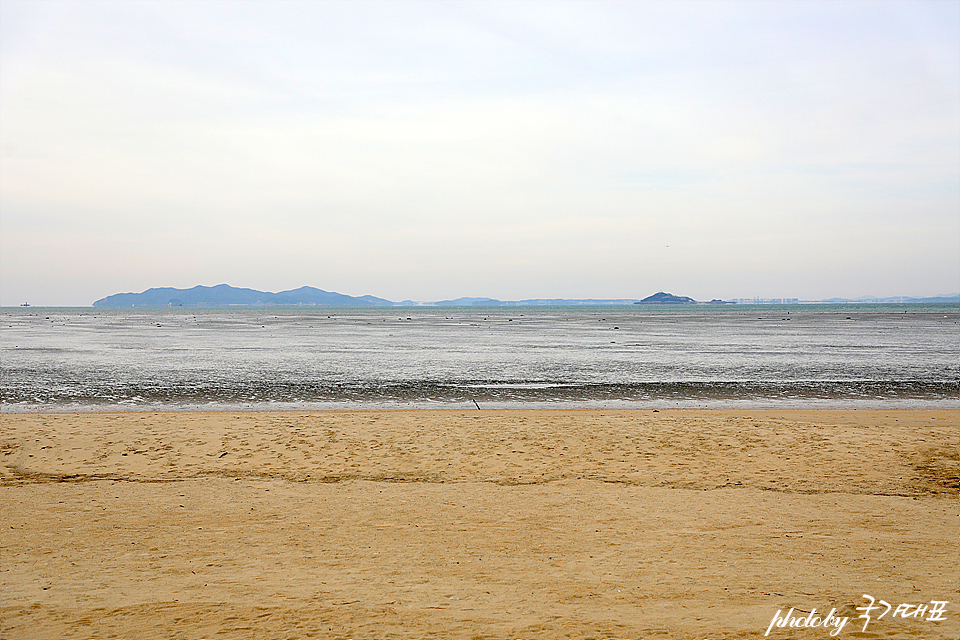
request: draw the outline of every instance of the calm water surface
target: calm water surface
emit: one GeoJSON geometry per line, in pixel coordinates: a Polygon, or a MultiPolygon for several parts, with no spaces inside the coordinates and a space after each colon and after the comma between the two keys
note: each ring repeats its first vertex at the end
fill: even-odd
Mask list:
{"type": "Polygon", "coordinates": [[[552,407],[747,406],[823,405],[960,407],[960,316],[957,305],[729,305],[721,307],[387,308],[376,309],[310,308],[177,309],[7,308],[0,310],[0,401],[3,411],[134,409],[457,408],[552,407]]]}

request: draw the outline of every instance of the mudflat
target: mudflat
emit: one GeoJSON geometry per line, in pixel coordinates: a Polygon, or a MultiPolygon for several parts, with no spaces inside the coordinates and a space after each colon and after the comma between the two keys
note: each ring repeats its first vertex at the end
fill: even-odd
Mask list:
{"type": "Polygon", "coordinates": [[[960,411],[903,409],[681,409],[675,410],[570,410],[1,414],[0,426],[0,638],[59,638],[451,638],[508,640],[554,638],[714,640],[736,638],[960,638],[960,411]],[[891,604],[864,617],[868,596],[891,604]],[[779,621],[805,619],[808,626],[777,626],[779,621]]]}

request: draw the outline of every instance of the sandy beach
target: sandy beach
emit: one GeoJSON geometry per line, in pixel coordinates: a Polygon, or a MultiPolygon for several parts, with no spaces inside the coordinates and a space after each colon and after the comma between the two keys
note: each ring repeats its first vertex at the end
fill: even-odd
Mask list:
{"type": "Polygon", "coordinates": [[[959,638],[960,634],[960,412],[953,410],[690,409],[686,410],[427,411],[0,414],[0,635],[4,640],[49,638],[214,639],[385,638],[699,640],[769,638],[959,638]],[[777,612],[797,616],[849,618],[843,627],[769,627],[777,612]],[[859,619],[866,594],[894,605],[883,618],[859,619]],[[931,601],[947,602],[941,615],[930,614],[931,601]]]}

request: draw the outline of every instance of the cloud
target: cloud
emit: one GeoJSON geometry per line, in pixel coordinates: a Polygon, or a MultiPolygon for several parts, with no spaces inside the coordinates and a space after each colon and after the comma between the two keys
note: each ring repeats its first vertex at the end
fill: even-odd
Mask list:
{"type": "Polygon", "coordinates": [[[501,297],[637,297],[672,281],[676,293],[697,297],[919,295],[953,292],[960,273],[960,26],[956,3],[548,2],[517,3],[323,2],[64,2],[30,3],[11,0],[0,7],[0,232],[3,305],[22,299],[80,305],[116,291],[222,282],[271,290],[309,284],[346,293],[426,299],[478,295],[501,297]],[[21,266],[45,247],[50,269],[32,271],[21,266]],[[819,267],[802,259],[817,254],[819,267]]]}

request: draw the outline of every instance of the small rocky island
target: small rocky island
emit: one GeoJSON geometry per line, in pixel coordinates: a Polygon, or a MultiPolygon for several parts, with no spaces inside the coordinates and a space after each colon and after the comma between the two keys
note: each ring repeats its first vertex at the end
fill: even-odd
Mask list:
{"type": "Polygon", "coordinates": [[[695,300],[689,297],[681,296],[676,296],[669,293],[659,292],[639,301],[633,304],[696,304],[695,300]]]}

